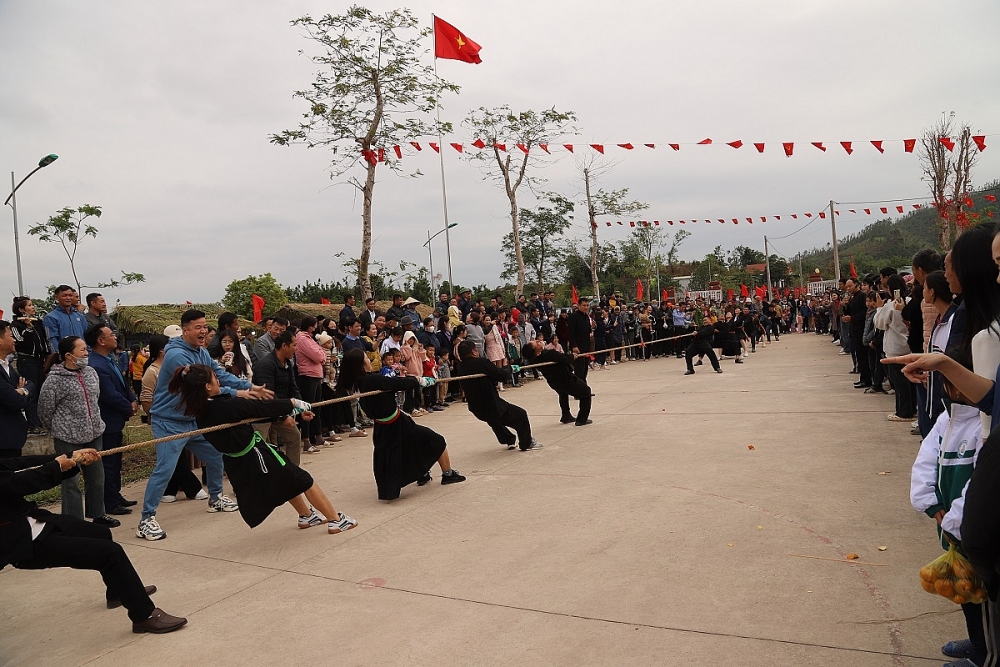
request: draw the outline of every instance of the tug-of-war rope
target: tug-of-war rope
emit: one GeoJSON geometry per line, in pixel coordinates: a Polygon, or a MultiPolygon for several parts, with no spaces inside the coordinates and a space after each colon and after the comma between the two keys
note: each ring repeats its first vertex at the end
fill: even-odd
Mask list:
{"type": "MultiPolygon", "coordinates": [[[[118,454],[175,440],[186,439],[213,432],[227,429],[239,425],[261,422],[260,418],[254,417],[235,422],[222,424],[126,445],[97,452],[100,457],[118,454]]],[[[590,356],[645,346],[656,343],[680,339],[696,335],[692,332],[677,336],[658,339],[654,341],[636,343],[592,352],[581,353],[575,356],[590,356]]],[[[334,398],[310,404],[312,408],[322,407],[327,405],[354,400],[383,393],[394,393],[393,390],[378,390],[334,398]]],[[[448,378],[437,379],[434,385],[488,377],[484,374],[474,374],[448,378]]],[[[546,362],[518,367],[521,370],[528,370],[553,365],[557,362],[546,362]]],[[[83,456],[76,456],[72,459],[79,464],[84,462],[83,456]]],[[[17,471],[19,472],[35,469],[42,466],[36,466],[17,471]]]]}

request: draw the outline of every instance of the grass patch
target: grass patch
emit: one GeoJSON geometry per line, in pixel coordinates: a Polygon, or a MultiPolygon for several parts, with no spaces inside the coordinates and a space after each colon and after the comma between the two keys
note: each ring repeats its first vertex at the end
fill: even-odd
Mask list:
{"type": "MultiPolygon", "coordinates": [[[[122,472],[122,480],[125,484],[148,478],[154,468],[156,460],[155,447],[150,446],[123,453],[122,472]]],[[[154,439],[149,425],[141,422],[139,416],[134,416],[126,425],[124,432],[123,440],[125,445],[154,439]]],[[[42,505],[49,505],[61,502],[61,485],[26,497],[30,500],[42,505]]],[[[77,483],[82,485],[82,476],[78,475],[76,479],[77,483]]],[[[92,465],[100,465],[99,462],[92,465]]]]}

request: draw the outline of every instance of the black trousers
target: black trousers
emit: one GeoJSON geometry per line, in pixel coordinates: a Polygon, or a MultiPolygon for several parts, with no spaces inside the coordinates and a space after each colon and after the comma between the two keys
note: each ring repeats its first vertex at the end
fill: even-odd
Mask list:
{"type": "Polygon", "coordinates": [[[567,392],[559,392],[559,402],[561,413],[561,418],[566,420],[574,418],[570,411],[569,402],[570,396],[574,396],[579,402],[579,408],[578,413],[575,419],[577,423],[585,423],[589,417],[592,406],[592,400],[591,391],[588,385],[584,382],[578,380],[576,389],[573,393],[567,392]]]}
{"type": "Polygon", "coordinates": [[[152,601],[145,592],[143,584],[122,547],[113,540],[109,528],[63,515],[59,520],[61,525],[48,524],[34,544],[34,552],[31,558],[14,564],[17,569],[36,570],[63,567],[86,570],[96,570],[100,573],[107,588],[106,599],[118,599],[127,610],[129,618],[135,622],[141,622],[150,617],[155,607],[152,601]]]}
{"type": "Polygon", "coordinates": [[[516,440],[522,450],[530,447],[532,439],[528,413],[521,407],[501,401],[504,405],[498,419],[487,422],[496,436],[499,444],[511,445],[515,444],[515,436],[509,429],[513,429],[516,433],[516,440]]]}
{"type": "Polygon", "coordinates": [[[193,499],[202,488],[202,484],[198,477],[191,469],[189,464],[190,454],[185,448],[179,457],[172,476],[164,492],[165,495],[175,496],[182,490],[189,499],[193,499]]]}
{"type": "Polygon", "coordinates": [[[868,353],[869,347],[864,345],[862,339],[862,335],[855,336],[852,330],[851,337],[852,350],[857,351],[856,355],[857,367],[860,375],[859,380],[862,384],[872,385],[872,373],[870,364],[868,358],[868,353]]]}
{"type": "MultiPolygon", "coordinates": [[[[298,374],[297,381],[303,401],[313,404],[320,401],[322,396],[323,379],[298,374]]],[[[300,424],[303,440],[316,445],[323,443],[323,421],[319,413],[310,421],[304,421],[300,424]]]]}
{"type": "Polygon", "coordinates": [[[688,346],[685,354],[687,369],[693,372],[693,360],[694,356],[703,354],[707,356],[715,370],[719,370],[720,366],[718,358],[710,345],[707,341],[703,343],[693,344],[688,346]]]}
{"type": "Polygon", "coordinates": [[[581,351],[581,355],[574,359],[574,372],[577,378],[581,380],[586,381],[589,370],[590,359],[588,353],[581,351]]]}
{"type": "MultiPolygon", "coordinates": [[[[125,500],[121,494],[122,478],[121,474],[122,466],[122,453],[102,457],[102,462],[105,474],[104,491],[104,502],[106,511],[122,506],[125,500]]],[[[123,446],[123,433],[119,431],[118,433],[105,431],[103,435],[103,445],[106,450],[123,446]]]]}
{"type": "Polygon", "coordinates": [[[18,373],[28,381],[34,384],[36,390],[29,397],[29,404],[25,412],[27,420],[28,428],[33,428],[41,426],[40,420],[37,414],[37,406],[38,396],[44,379],[43,366],[44,360],[32,356],[17,354],[17,363],[18,373]]]}

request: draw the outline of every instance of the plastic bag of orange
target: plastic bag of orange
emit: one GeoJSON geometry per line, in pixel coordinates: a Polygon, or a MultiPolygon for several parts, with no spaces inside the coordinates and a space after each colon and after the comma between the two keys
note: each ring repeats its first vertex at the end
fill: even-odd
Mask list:
{"type": "Polygon", "coordinates": [[[961,555],[952,543],[947,552],[919,570],[921,585],[928,593],[940,595],[958,604],[971,603],[978,604],[984,601],[987,595],[983,582],[976,576],[969,561],[961,555]]]}

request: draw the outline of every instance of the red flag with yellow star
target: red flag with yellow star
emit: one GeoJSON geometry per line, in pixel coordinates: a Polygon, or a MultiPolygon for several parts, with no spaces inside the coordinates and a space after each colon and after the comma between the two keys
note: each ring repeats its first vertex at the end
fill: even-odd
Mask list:
{"type": "Polygon", "coordinates": [[[436,58],[452,59],[475,64],[482,62],[478,54],[481,47],[463,34],[455,27],[434,15],[435,54],[436,58]]]}

